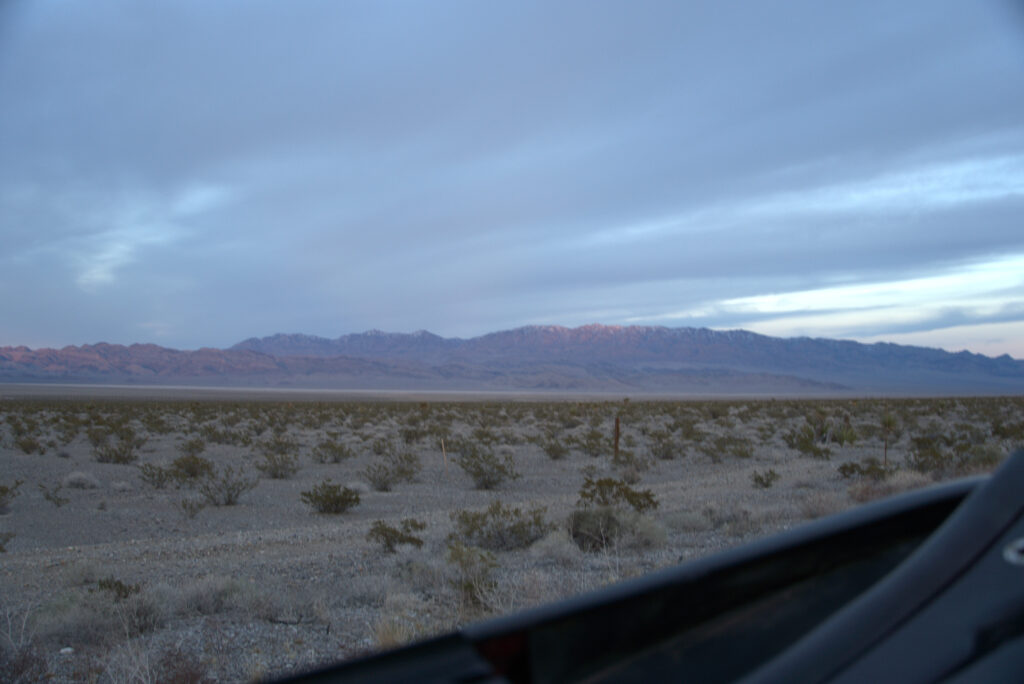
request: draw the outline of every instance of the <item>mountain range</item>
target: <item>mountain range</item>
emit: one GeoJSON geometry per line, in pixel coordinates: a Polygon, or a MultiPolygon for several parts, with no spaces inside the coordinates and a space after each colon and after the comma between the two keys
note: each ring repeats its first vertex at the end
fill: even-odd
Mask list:
{"type": "Polygon", "coordinates": [[[874,393],[895,394],[1020,393],[1024,390],[1024,362],[1005,355],[995,358],[967,352],[952,353],[936,349],[881,343],[868,345],[850,341],[804,338],[774,338],[742,330],[717,331],[701,328],[593,325],[579,327],[529,326],[466,339],[441,337],[422,330],[411,334],[370,331],[332,339],[300,334],[282,334],[245,340],[226,349],[174,350],[151,344],[115,345],[103,343],[54,349],[0,348],[0,382],[121,383],[133,384],[292,387],[351,389],[652,393],[679,394],[821,394],[874,393]]]}

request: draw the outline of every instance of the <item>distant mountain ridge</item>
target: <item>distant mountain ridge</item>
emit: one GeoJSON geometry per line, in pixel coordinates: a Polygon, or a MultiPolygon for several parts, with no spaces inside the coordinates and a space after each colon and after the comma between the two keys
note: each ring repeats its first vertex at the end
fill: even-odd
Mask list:
{"type": "Polygon", "coordinates": [[[595,324],[572,328],[557,326],[527,326],[466,339],[441,337],[426,331],[391,333],[373,330],[332,339],[300,334],[281,334],[245,340],[227,349],[173,350],[150,344],[120,345],[99,344],[59,349],[0,348],[1,381],[180,383],[264,386],[329,387],[344,389],[436,389],[688,393],[832,393],[857,392],[930,393],[1019,393],[1024,391],[1024,360],[883,343],[869,345],[848,341],[805,338],[774,338],[742,330],[716,331],[703,328],[673,328],[646,326],[609,326],[595,324]]]}

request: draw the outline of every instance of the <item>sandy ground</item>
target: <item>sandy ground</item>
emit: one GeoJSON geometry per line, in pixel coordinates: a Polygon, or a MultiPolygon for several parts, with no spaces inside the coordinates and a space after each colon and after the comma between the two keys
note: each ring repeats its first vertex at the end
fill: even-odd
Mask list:
{"type": "Polygon", "coordinates": [[[59,394],[28,396],[0,387],[0,487],[18,487],[0,521],[6,552],[0,555],[0,642],[9,653],[29,653],[53,681],[155,681],[187,669],[215,681],[252,681],[327,663],[580,592],[711,553],[850,507],[870,498],[991,467],[1019,441],[1012,428],[1022,421],[1022,399],[699,401],[452,401],[452,397],[418,396],[411,401],[295,397],[206,394],[117,395],[108,388],[88,397],[59,394]],[[448,558],[453,511],[484,509],[494,501],[524,509],[542,506],[551,531],[527,548],[494,552],[495,567],[472,597],[459,589],[466,570],[448,558]],[[582,553],[564,528],[587,476],[625,479],[656,496],[659,506],[603,551],[582,553]],[[190,438],[204,441],[201,457],[259,481],[236,505],[184,510],[181,502],[203,500],[193,485],[153,487],[139,466],[170,466],[190,438]],[[490,491],[477,489],[449,450],[461,438],[509,458],[520,475],[490,491]],[[943,472],[921,473],[904,467],[919,436],[942,430],[950,440],[973,439],[970,459],[943,472]],[[366,468],[384,462],[380,440],[417,457],[423,467],[412,482],[398,482],[390,492],[373,490],[366,468]],[[891,412],[898,422],[887,456],[900,470],[884,483],[838,474],[839,466],[883,457],[882,416],[891,412]],[[327,479],[360,492],[360,503],[341,515],[318,515],[301,497],[327,479]],[[375,520],[394,524],[409,517],[423,522],[422,547],[401,546],[392,554],[366,536],[375,520]],[[97,463],[96,433],[112,425],[127,426],[140,444],[129,464],[97,463]],[[274,479],[259,470],[263,445],[276,437],[288,442],[298,470],[290,478],[274,479]],[[831,456],[817,458],[787,444],[787,437],[813,422],[831,428],[817,441],[831,456]],[[353,455],[337,463],[317,463],[315,448],[326,440],[345,445],[353,455]],[[614,464],[611,447],[616,415],[621,422],[622,463],[614,464]],[[554,461],[543,448],[552,440],[569,447],[566,456],[554,461]],[[852,445],[836,443],[840,427],[847,423],[856,439],[852,445]],[[601,434],[599,456],[587,454],[586,435],[601,434]],[[754,476],[775,478],[767,488],[755,485],[754,476]]]}

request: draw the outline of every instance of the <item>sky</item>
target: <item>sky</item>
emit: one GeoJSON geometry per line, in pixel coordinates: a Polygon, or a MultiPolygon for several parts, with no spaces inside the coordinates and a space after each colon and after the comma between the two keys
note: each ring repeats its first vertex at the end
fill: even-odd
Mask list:
{"type": "Polygon", "coordinates": [[[284,332],[332,337],[372,329],[466,337],[527,325],[650,325],[752,330],[763,334],[896,342],[1024,359],[1024,10],[1020,3],[965,0],[739,2],[411,1],[10,0],[0,5],[0,346],[59,347],[72,344],[149,342],[181,349],[229,346],[246,338],[284,332]]]}

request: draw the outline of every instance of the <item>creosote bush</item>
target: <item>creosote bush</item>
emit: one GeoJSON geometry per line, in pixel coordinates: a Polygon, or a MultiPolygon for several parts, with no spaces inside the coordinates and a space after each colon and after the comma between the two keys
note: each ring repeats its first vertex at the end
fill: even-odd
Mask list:
{"type": "Polygon", "coordinates": [[[611,442],[605,434],[596,429],[590,429],[583,437],[579,444],[584,453],[595,458],[603,456],[607,454],[611,451],[611,442]]]}
{"type": "Polygon", "coordinates": [[[7,512],[8,508],[13,500],[18,494],[18,490],[23,483],[23,480],[17,480],[11,485],[0,485],[0,514],[7,512]]]}
{"type": "Polygon", "coordinates": [[[169,475],[180,484],[191,484],[201,479],[213,476],[215,471],[214,464],[210,460],[193,453],[188,453],[174,459],[169,466],[169,475]]]}
{"type": "Polygon", "coordinates": [[[19,450],[28,455],[38,452],[43,455],[46,450],[40,441],[34,437],[26,435],[15,439],[15,445],[19,450]]]}
{"type": "Polygon", "coordinates": [[[268,452],[263,455],[262,459],[255,464],[258,469],[271,479],[288,479],[297,473],[300,468],[297,454],[268,452]]]}
{"type": "Polygon", "coordinates": [[[906,459],[907,467],[922,473],[933,473],[939,475],[950,474],[958,469],[957,455],[950,451],[948,440],[944,435],[934,433],[915,436],[911,438],[912,447],[906,459]]]}
{"type": "Polygon", "coordinates": [[[651,464],[650,460],[644,457],[637,455],[634,451],[625,449],[620,449],[617,455],[613,455],[612,464],[616,469],[620,479],[628,484],[636,484],[641,481],[642,473],[650,468],[651,464]]]}
{"type": "Polygon", "coordinates": [[[301,492],[300,499],[319,513],[328,514],[341,514],[360,503],[360,497],[357,491],[332,482],[329,478],[309,490],[301,492]]]}
{"type": "Polygon", "coordinates": [[[141,586],[137,584],[131,585],[124,582],[113,577],[108,577],[96,581],[96,589],[110,593],[116,600],[124,600],[133,595],[138,594],[141,590],[141,586]]]}
{"type": "Polygon", "coordinates": [[[586,508],[610,506],[615,507],[628,506],[640,514],[658,507],[658,503],[650,490],[637,490],[630,486],[626,482],[612,478],[602,478],[597,480],[587,477],[580,490],[578,505],[586,508]]]}
{"type": "Polygon", "coordinates": [[[658,503],[650,490],[636,490],[623,481],[612,478],[595,479],[586,476],[576,508],[567,518],[567,529],[570,537],[582,551],[597,551],[608,547],[628,533],[638,529],[641,524],[642,514],[657,507],[658,503]]]}
{"type": "Polygon", "coordinates": [[[520,474],[516,471],[513,459],[510,454],[504,454],[500,457],[496,455],[492,449],[481,447],[471,443],[463,442],[458,445],[459,453],[453,460],[473,481],[477,489],[487,490],[494,489],[507,480],[520,478],[520,474]]]}
{"type": "Polygon", "coordinates": [[[206,501],[199,499],[186,497],[180,500],[176,505],[179,511],[188,519],[194,519],[202,509],[206,507],[206,501]]]}
{"type": "Polygon", "coordinates": [[[710,444],[704,443],[699,447],[701,451],[710,457],[714,463],[720,463],[724,455],[745,459],[753,456],[753,445],[749,439],[731,434],[715,437],[710,444]]]}
{"type": "Polygon", "coordinates": [[[287,479],[293,476],[300,468],[298,453],[299,446],[296,441],[282,434],[277,434],[273,437],[258,444],[258,449],[262,456],[261,460],[256,463],[256,467],[267,477],[273,479],[287,479]]]}
{"type": "Polygon", "coordinates": [[[679,454],[681,450],[678,444],[669,432],[663,431],[652,432],[650,436],[650,452],[653,457],[662,460],[672,460],[679,454]]]}
{"type": "Polygon", "coordinates": [[[809,423],[806,423],[799,428],[783,434],[783,438],[786,444],[791,448],[795,449],[803,454],[819,459],[828,460],[831,455],[831,450],[819,444],[819,438],[813,426],[809,423]]]}
{"type": "Polygon", "coordinates": [[[140,478],[144,483],[156,489],[163,489],[174,480],[171,469],[154,464],[143,464],[139,466],[140,478]]]}
{"type": "Polygon", "coordinates": [[[199,437],[195,437],[187,440],[180,444],[179,444],[178,448],[182,455],[188,457],[194,457],[206,450],[206,441],[199,437]]]}
{"type": "Polygon", "coordinates": [[[609,506],[593,508],[577,509],[570,514],[567,520],[567,530],[572,540],[581,550],[589,552],[602,550],[613,544],[624,532],[627,526],[626,519],[622,511],[609,506]]]}
{"type": "Polygon", "coordinates": [[[403,482],[414,482],[422,468],[422,464],[419,457],[412,451],[399,451],[394,448],[384,453],[380,461],[371,464],[362,472],[374,489],[378,491],[389,491],[397,484],[403,482]]]}
{"type": "Polygon", "coordinates": [[[771,488],[780,477],[778,473],[771,468],[764,473],[756,471],[752,473],[752,481],[755,488],[759,488],[766,489],[771,488]]]}
{"type": "Polygon", "coordinates": [[[61,496],[60,493],[63,488],[63,484],[58,484],[52,487],[48,487],[40,483],[38,487],[44,498],[58,508],[68,503],[71,499],[61,496]]]}
{"type": "Polygon", "coordinates": [[[569,447],[564,443],[557,439],[557,437],[552,436],[542,441],[541,445],[542,449],[549,458],[553,460],[560,460],[566,458],[569,454],[569,447]]]}
{"type": "Polygon", "coordinates": [[[107,443],[97,446],[93,451],[93,455],[96,461],[100,463],[123,464],[121,465],[133,463],[137,458],[136,450],[137,446],[135,440],[128,440],[120,440],[114,443],[107,443]]]}
{"type": "Polygon", "coordinates": [[[380,543],[386,553],[393,553],[399,545],[407,544],[420,548],[424,543],[422,539],[418,537],[413,533],[423,531],[426,527],[426,523],[412,518],[402,519],[399,527],[390,526],[382,520],[375,521],[366,536],[367,541],[380,543]]]}
{"type": "Polygon", "coordinates": [[[485,511],[456,511],[449,514],[457,529],[449,535],[449,541],[496,551],[507,551],[525,548],[546,535],[554,527],[543,519],[547,508],[537,507],[525,512],[518,508],[506,507],[499,501],[494,501],[485,511]]]}
{"type": "Polygon", "coordinates": [[[255,488],[258,484],[258,478],[248,478],[242,470],[236,471],[230,466],[225,466],[218,474],[205,478],[199,482],[197,490],[209,504],[216,506],[228,506],[237,504],[241,495],[255,488]]]}
{"type": "Polygon", "coordinates": [[[325,464],[329,463],[336,464],[353,457],[354,455],[353,451],[343,444],[334,440],[324,440],[315,446],[311,453],[313,460],[318,463],[325,464]]]}
{"type": "Polygon", "coordinates": [[[840,446],[851,445],[856,443],[858,436],[856,432],[849,421],[848,415],[845,421],[839,425],[835,427],[833,434],[834,439],[840,446]]]}
{"type": "Polygon", "coordinates": [[[1001,449],[994,445],[984,443],[984,436],[969,425],[956,426],[948,433],[933,431],[912,437],[910,451],[906,459],[906,465],[911,469],[937,477],[943,477],[974,472],[984,472],[998,465],[1005,455],[1001,449]]]}
{"type": "Polygon", "coordinates": [[[371,444],[371,450],[374,455],[380,456],[394,450],[394,447],[390,440],[383,438],[377,438],[371,444]]]}

